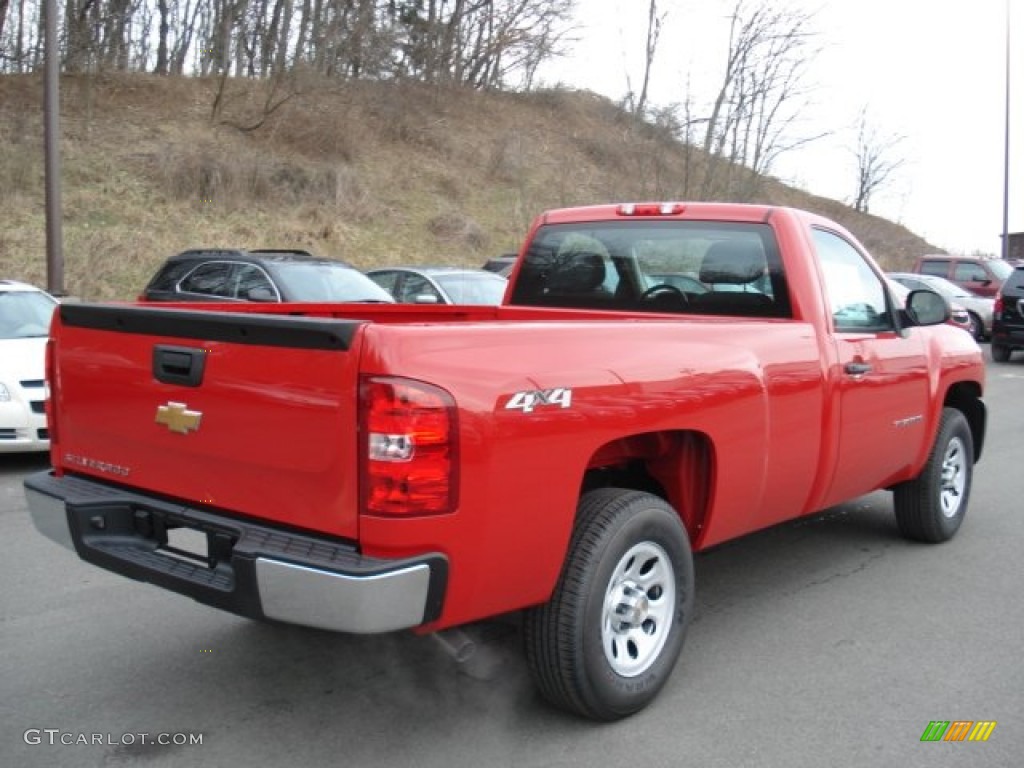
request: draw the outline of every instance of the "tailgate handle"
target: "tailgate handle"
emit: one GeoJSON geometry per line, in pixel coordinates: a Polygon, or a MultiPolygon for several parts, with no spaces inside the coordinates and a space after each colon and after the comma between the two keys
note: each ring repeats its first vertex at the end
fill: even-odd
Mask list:
{"type": "Polygon", "coordinates": [[[197,387],[201,385],[204,371],[207,350],[195,348],[167,345],[156,345],[153,350],[153,376],[159,381],[166,383],[184,386],[197,387]]]}

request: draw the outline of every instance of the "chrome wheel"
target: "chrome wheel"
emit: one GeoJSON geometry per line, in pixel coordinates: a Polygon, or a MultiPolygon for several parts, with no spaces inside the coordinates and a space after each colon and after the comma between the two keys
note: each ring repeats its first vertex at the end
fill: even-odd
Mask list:
{"type": "Polygon", "coordinates": [[[962,504],[966,482],[966,455],[965,446],[959,438],[953,438],[948,443],[943,457],[941,471],[941,481],[939,491],[942,514],[947,518],[952,518],[956,516],[962,504]]]}
{"type": "Polygon", "coordinates": [[[629,549],[616,565],[606,591],[601,626],[603,651],[611,670],[624,677],[632,677],[642,674],[656,661],[669,635],[676,604],[675,577],[673,566],[665,550],[654,542],[641,542],[629,549]]]}

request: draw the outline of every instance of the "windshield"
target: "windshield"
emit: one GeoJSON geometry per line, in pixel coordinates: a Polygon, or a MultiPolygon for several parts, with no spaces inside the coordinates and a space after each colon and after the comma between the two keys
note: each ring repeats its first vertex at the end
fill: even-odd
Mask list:
{"type": "Polygon", "coordinates": [[[491,305],[500,304],[504,295],[508,280],[493,274],[485,274],[463,273],[461,274],[440,274],[433,277],[454,304],[491,305]]]}
{"type": "Polygon", "coordinates": [[[47,294],[35,291],[0,291],[0,339],[11,339],[47,336],[53,311],[58,303],[47,294]]]}
{"type": "Polygon", "coordinates": [[[393,303],[393,299],[387,292],[358,270],[338,264],[296,264],[292,263],[280,267],[276,270],[278,281],[283,285],[289,301],[312,302],[352,302],[371,301],[393,303]]]}

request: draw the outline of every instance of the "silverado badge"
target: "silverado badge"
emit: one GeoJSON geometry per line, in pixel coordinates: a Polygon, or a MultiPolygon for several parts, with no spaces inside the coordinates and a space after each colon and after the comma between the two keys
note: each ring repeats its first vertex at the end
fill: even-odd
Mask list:
{"type": "Polygon", "coordinates": [[[170,431],[185,434],[191,430],[195,431],[199,429],[202,416],[202,412],[189,410],[184,403],[170,401],[165,405],[158,406],[155,419],[156,423],[166,426],[170,431]]]}

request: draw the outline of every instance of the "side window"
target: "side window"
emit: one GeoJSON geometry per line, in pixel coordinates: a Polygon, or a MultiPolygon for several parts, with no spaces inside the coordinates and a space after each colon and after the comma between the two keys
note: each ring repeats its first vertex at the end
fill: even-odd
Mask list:
{"type": "Polygon", "coordinates": [[[984,268],[977,264],[966,262],[968,263],[957,263],[955,266],[953,280],[961,282],[965,282],[974,281],[981,282],[991,279],[984,268]]]}
{"type": "Polygon", "coordinates": [[[190,261],[179,261],[167,263],[149,283],[148,289],[156,291],[174,291],[176,286],[181,279],[195,264],[190,261]]]}
{"type": "Polygon", "coordinates": [[[409,303],[413,303],[417,301],[417,297],[424,296],[430,296],[434,298],[437,303],[443,303],[442,298],[439,293],[429,281],[419,275],[411,273],[407,273],[403,282],[401,301],[409,303]]]}
{"type": "Polygon", "coordinates": [[[948,272],[948,260],[923,260],[919,271],[923,274],[946,277],[948,272]]]}
{"type": "Polygon", "coordinates": [[[882,331],[893,329],[893,325],[886,298],[887,294],[881,279],[868,264],[860,252],[844,239],[833,233],[815,229],[813,233],[814,242],[824,275],[835,330],[839,332],[882,331]]]}
{"type": "Polygon", "coordinates": [[[184,292],[222,297],[231,297],[230,280],[233,264],[229,262],[214,262],[199,266],[183,279],[179,285],[179,290],[184,292]]]}
{"type": "Polygon", "coordinates": [[[234,277],[235,285],[235,291],[234,296],[241,299],[259,298],[260,300],[279,299],[277,292],[268,275],[260,267],[249,264],[240,264],[234,277]]]}

